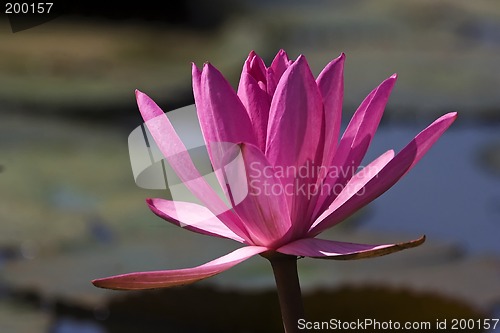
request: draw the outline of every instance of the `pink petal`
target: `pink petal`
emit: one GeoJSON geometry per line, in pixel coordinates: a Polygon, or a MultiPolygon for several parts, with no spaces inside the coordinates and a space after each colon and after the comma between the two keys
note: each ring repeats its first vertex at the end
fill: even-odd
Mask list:
{"type": "Polygon", "coordinates": [[[202,73],[198,68],[195,63],[192,63],[192,79],[193,93],[196,105],[203,105],[202,98],[201,83],[201,79],[202,73]]]}
{"type": "Polygon", "coordinates": [[[294,64],[288,68],[281,79],[271,103],[270,115],[267,136],[267,142],[266,155],[273,166],[289,171],[285,173],[281,179],[284,188],[290,189],[286,191],[292,221],[302,221],[296,226],[300,227],[310,219],[307,217],[310,195],[307,191],[299,191],[299,189],[308,189],[310,184],[315,185],[317,176],[310,169],[321,164],[323,144],[320,140],[323,116],[322,98],[316,83],[305,58],[301,55],[294,64]],[[305,177],[298,175],[298,171],[302,168],[307,168],[308,173],[305,177]]]}
{"type": "Polygon", "coordinates": [[[325,117],[325,127],[326,129],[325,144],[323,156],[323,164],[321,165],[329,166],[336,151],[339,134],[340,130],[343,100],[344,86],[343,74],[344,68],[345,55],[342,53],[340,56],[332,61],[325,67],[316,80],[321,93],[324,107],[325,117]]]}
{"type": "Polygon", "coordinates": [[[195,95],[201,96],[201,101],[195,99],[199,121],[212,163],[215,169],[220,168],[220,162],[226,151],[226,143],[233,144],[243,142],[257,144],[253,128],[245,108],[238,97],[236,93],[227,81],[217,69],[210,64],[205,64],[201,76],[200,85],[193,83],[193,89],[199,90],[195,95]]]}
{"type": "Polygon", "coordinates": [[[269,96],[265,90],[264,91],[255,78],[247,72],[243,72],[241,76],[238,91],[238,96],[240,99],[246,110],[251,122],[259,148],[263,151],[265,151],[270,102],[271,103],[269,96]]]}
{"type": "Polygon", "coordinates": [[[278,83],[283,74],[288,68],[290,65],[290,61],[286,52],[282,49],[277,53],[277,54],[273,60],[270,67],[272,70],[278,83]]]}
{"type": "Polygon", "coordinates": [[[136,95],[138,106],[147,127],[159,148],[175,172],[186,186],[211,212],[218,216],[223,223],[236,234],[242,238],[248,240],[243,223],[235,213],[230,210],[217,194],[200,174],[193,163],[186,148],[180,139],[168,118],[158,106],[145,94],[136,89],[136,95]]]}
{"type": "Polygon", "coordinates": [[[377,257],[385,255],[421,245],[425,240],[425,235],[420,238],[412,241],[394,244],[384,244],[374,245],[350,243],[310,238],[301,239],[286,245],[278,249],[277,252],[290,255],[323,259],[348,260],[377,257]]]}
{"type": "Polygon", "coordinates": [[[315,222],[315,226],[334,212],[348,200],[359,192],[369,181],[378,176],[379,172],[394,158],[394,150],[390,150],[380,156],[360,171],[353,177],[349,181],[344,187],[336,186],[329,191],[340,192],[331,205],[319,216],[315,222]]]}
{"type": "Polygon", "coordinates": [[[378,197],[391,187],[402,177],[413,168],[416,164],[454,121],[458,115],[453,112],[440,117],[420,133],[388,163],[380,171],[376,176],[371,178],[357,193],[353,195],[323,220],[313,225],[308,236],[314,236],[342,221],[361,208],[378,197]]]}
{"type": "Polygon", "coordinates": [[[242,72],[245,72],[252,76],[257,82],[261,82],[266,83],[266,67],[263,60],[253,51],[251,51],[246,61],[245,62],[244,67],[242,72]]]}
{"type": "Polygon", "coordinates": [[[373,90],[360,106],[353,116],[345,131],[339,144],[339,148],[334,160],[333,165],[340,165],[349,166],[353,165],[356,170],[362,160],[375,133],[379,124],[390,95],[396,81],[397,76],[393,75],[381,83],[377,88],[373,90]],[[337,162],[343,162],[342,164],[337,162]]]}
{"type": "Polygon", "coordinates": [[[284,73],[292,63],[289,59],[285,51],[281,49],[277,54],[273,60],[271,65],[267,71],[267,91],[269,96],[273,96],[275,92],[277,86],[281,78],[284,73]]]}
{"type": "Polygon", "coordinates": [[[251,257],[267,250],[265,247],[248,246],[236,250],[222,257],[197,267],[191,268],[171,270],[131,273],[93,280],[92,282],[95,286],[108,289],[125,290],[138,290],[162,288],[185,285],[211,277],[225,271],[251,257]]]}
{"type": "Polygon", "coordinates": [[[236,146],[230,157],[231,162],[226,164],[223,170],[231,198],[234,210],[245,222],[254,245],[275,246],[276,241],[285,242],[284,236],[290,231],[291,222],[285,195],[279,179],[274,176],[273,168],[269,163],[266,157],[257,147],[242,143],[240,146],[236,146]]]}
{"type": "MultiPolygon", "coordinates": [[[[331,166],[339,169],[338,177],[329,177],[324,180],[326,186],[332,187],[336,184],[345,185],[348,180],[354,175],[362,160],[367,150],[376,131],[381,119],[390,94],[394,86],[396,79],[396,75],[394,75],[384,81],[365,98],[353,116],[344,133],[341,139],[337,150],[330,165],[331,166]]],[[[325,209],[335,199],[335,195],[331,195],[323,194],[318,201],[315,213],[315,216],[325,209]]]]}
{"type": "Polygon", "coordinates": [[[146,199],[149,207],[155,214],[163,219],[188,230],[207,235],[215,236],[232,239],[239,242],[244,242],[244,240],[233,232],[224,224],[211,212],[206,207],[195,204],[194,203],[166,200],[158,198],[146,199]]]}

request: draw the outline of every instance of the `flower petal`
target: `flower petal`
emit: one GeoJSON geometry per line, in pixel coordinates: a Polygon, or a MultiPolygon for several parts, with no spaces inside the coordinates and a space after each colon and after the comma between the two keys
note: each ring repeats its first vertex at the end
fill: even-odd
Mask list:
{"type": "Polygon", "coordinates": [[[325,144],[323,156],[323,165],[330,166],[333,157],[336,151],[339,134],[340,130],[343,100],[344,86],[343,74],[344,68],[345,55],[342,53],[339,57],[330,62],[319,75],[316,81],[322,95],[325,115],[325,128],[327,129],[325,132],[325,144]]]}
{"type": "Polygon", "coordinates": [[[323,259],[348,260],[377,257],[389,254],[421,245],[426,240],[424,235],[421,238],[407,242],[392,244],[380,244],[376,245],[362,244],[335,241],[312,238],[301,239],[286,245],[278,249],[277,252],[290,255],[323,259]]]}
{"type": "Polygon", "coordinates": [[[278,84],[281,78],[284,73],[293,62],[289,59],[287,54],[282,48],[277,54],[273,60],[270,67],[267,70],[267,91],[269,96],[273,96],[276,90],[278,84]]]}
{"type": "Polygon", "coordinates": [[[254,131],[258,146],[263,151],[265,151],[269,111],[271,101],[267,93],[259,83],[250,73],[244,71],[241,76],[237,94],[245,108],[250,119],[254,131]]]}
{"type": "Polygon", "coordinates": [[[328,216],[323,220],[318,220],[312,227],[309,232],[309,236],[314,236],[327,229],[339,223],[364,206],[375,199],[386,191],[415,166],[416,164],[455,120],[458,115],[454,112],[445,115],[439,118],[418,134],[415,138],[381,169],[376,176],[368,179],[369,181],[358,192],[353,194],[339,206],[328,216]]]}
{"type": "Polygon", "coordinates": [[[245,62],[242,73],[243,71],[251,75],[257,82],[261,82],[266,83],[266,67],[263,60],[253,51],[251,51],[245,62]]]}
{"type": "Polygon", "coordinates": [[[321,164],[322,152],[321,132],[323,117],[323,107],[321,94],[305,58],[301,55],[295,63],[286,70],[281,79],[272,100],[267,135],[266,156],[274,167],[280,168],[286,172],[281,179],[284,188],[288,189],[286,193],[292,221],[306,221],[310,219],[307,217],[310,195],[307,190],[302,192],[298,189],[308,189],[310,184],[315,185],[317,176],[309,169],[304,178],[297,174],[302,167],[308,169],[321,164]]]}
{"type": "Polygon", "coordinates": [[[215,236],[232,239],[239,242],[244,242],[244,240],[233,232],[224,224],[209,210],[205,207],[194,203],[168,200],[157,198],[151,198],[146,200],[149,207],[155,214],[163,219],[188,230],[207,235],[215,236]]]}
{"type": "MultiPolygon", "coordinates": [[[[384,81],[365,98],[353,116],[344,133],[341,139],[337,150],[329,166],[337,168],[339,171],[335,177],[327,177],[324,181],[325,185],[333,188],[337,184],[343,187],[355,173],[359,166],[367,150],[376,131],[381,119],[390,94],[394,86],[397,77],[394,75],[384,81]]],[[[316,205],[315,216],[321,214],[335,198],[335,194],[329,194],[323,193],[316,205]]]]}
{"type": "MultiPolygon", "coordinates": [[[[397,78],[398,76],[394,75],[384,81],[375,89],[369,95],[362,103],[353,116],[344,133],[340,141],[337,153],[334,158],[333,165],[338,166],[342,165],[345,167],[352,166],[355,171],[361,162],[376,131],[382,117],[386,105],[397,78]]],[[[350,178],[348,175],[343,178],[350,178]]]]}
{"type": "Polygon", "coordinates": [[[170,165],[189,190],[213,213],[231,230],[243,239],[248,240],[244,225],[237,215],[222,201],[214,190],[200,174],[193,163],[187,150],[167,117],[154,101],[150,99],[147,95],[137,90],[136,95],[138,106],[147,127],[154,139],[156,143],[170,165]]]}
{"type": "Polygon", "coordinates": [[[253,128],[249,117],[245,108],[238,97],[236,93],[220,72],[210,64],[206,63],[204,66],[198,86],[196,76],[193,80],[193,89],[198,91],[195,94],[195,101],[201,128],[211,161],[215,169],[219,169],[221,160],[229,146],[236,143],[245,142],[256,145],[257,143],[253,128]]]}
{"type": "Polygon", "coordinates": [[[246,223],[247,230],[255,245],[276,246],[275,241],[284,242],[288,240],[284,236],[288,233],[292,225],[286,200],[280,180],[274,176],[273,169],[266,157],[257,147],[248,144],[234,145],[234,150],[226,157],[228,161],[223,169],[234,210],[246,223]]]}
{"type": "MultiPolygon", "coordinates": [[[[394,158],[394,150],[389,150],[380,156],[360,171],[353,177],[349,181],[342,189],[330,206],[316,219],[315,224],[319,223],[334,212],[348,200],[355,195],[372,179],[378,176],[379,172],[394,158]]],[[[340,190],[336,187],[330,190],[336,191],[340,190]]]]}
{"type": "Polygon", "coordinates": [[[236,250],[224,256],[200,266],[192,268],[158,271],[129,273],[100,279],[93,280],[92,283],[97,287],[120,290],[138,290],[162,288],[184,285],[199,281],[218,274],[230,268],[255,255],[263,252],[268,249],[264,247],[248,246],[236,250]]]}

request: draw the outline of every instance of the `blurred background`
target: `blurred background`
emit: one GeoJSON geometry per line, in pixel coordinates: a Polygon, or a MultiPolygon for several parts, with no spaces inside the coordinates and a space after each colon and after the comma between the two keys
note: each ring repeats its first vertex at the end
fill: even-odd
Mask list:
{"type": "MultiPolygon", "coordinates": [[[[451,111],[459,111],[458,119],[413,171],[380,198],[346,222],[327,232],[326,238],[374,243],[410,240],[426,233],[428,241],[421,247],[377,259],[344,262],[303,259],[298,262],[308,319],[327,321],[334,317],[343,321],[368,318],[397,321],[428,321],[460,319],[500,318],[500,4],[490,0],[427,0],[331,1],[212,1],[190,0],[154,6],[91,7],[77,4],[63,8],[55,2],[52,21],[37,22],[38,17],[0,17],[0,332],[26,333],[239,332],[280,332],[281,322],[271,269],[266,261],[256,257],[218,276],[189,287],[139,293],[102,290],[91,286],[91,279],[128,272],[197,266],[238,247],[234,242],[197,235],[172,226],[152,214],[143,201],[148,197],[163,197],[164,192],[142,189],[134,184],[126,138],[142,121],[135,103],[134,89],[145,91],[166,111],[192,104],[191,63],[213,62],[236,88],[243,61],[253,49],[269,63],[280,48],[292,58],[305,54],[316,76],[328,61],[346,52],[344,122],[348,120],[364,97],[383,80],[395,72],[400,75],[365,163],[392,147],[397,151],[437,117],[451,111]]],[[[477,324],[470,331],[484,332],[477,324]]]]}

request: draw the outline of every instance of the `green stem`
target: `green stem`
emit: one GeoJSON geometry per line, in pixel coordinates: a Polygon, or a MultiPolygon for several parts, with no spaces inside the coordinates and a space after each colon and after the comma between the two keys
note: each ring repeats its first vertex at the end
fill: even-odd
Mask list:
{"type": "Polygon", "coordinates": [[[297,257],[273,252],[269,252],[262,255],[269,260],[272,266],[275,278],[278,294],[284,328],[286,333],[294,333],[299,331],[298,326],[298,320],[304,318],[304,309],[302,299],[300,286],[297,269],[297,257]]]}

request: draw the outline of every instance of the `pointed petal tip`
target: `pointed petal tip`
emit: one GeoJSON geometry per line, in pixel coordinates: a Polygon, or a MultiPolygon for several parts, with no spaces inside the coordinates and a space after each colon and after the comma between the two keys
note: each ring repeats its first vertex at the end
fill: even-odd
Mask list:
{"type": "Polygon", "coordinates": [[[147,95],[138,89],[135,89],[134,94],[135,92],[136,99],[140,98],[144,96],[148,96],[147,95]]]}
{"type": "Polygon", "coordinates": [[[311,69],[306,57],[302,54],[298,56],[298,57],[295,61],[291,63],[287,70],[290,70],[290,68],[295,68],[299,67],[306,68],[310,71],[311,69]]]}
{"type": "Polygon", "coordinates": [[[395,155],[395,151],[392,149],[390,149],[383,154],[381,155],[384,156],[390,156],[392,159],[395,155]]]}
{"type": "Polygon", "coordinates": [[[277,53],[274,59],[274,60],[278,60],[276,59],[280,58],[284,60],[286,61],[284,62],[288,62],[289,60],[288,54],[287,53],[284,49],[280,49],[277,53]]]}
{"type": "Polygon", "coordinates": [[[195,62],[191,62],[192,70],[194,71],[195,70],[199,71],[199,69],[195,62]]]}
{"type": "MultiPolygon", "coordinates": [[[[447,126],[451,126],[452,123],[457,119],[458,115],[458,113],[456,112],[450,112],[448,113],[443,115],[434,121],[433,124],[439,123],[447,123],[447,126]]],[[[432,124],[431,125],[428,126],[431,126],[432,124]]]]}
{"type": "Polygon", "coordinates": [[[96,287],[102,288],[102,282],[101,280],[103,279],[95,279],[90,282],[96,287]]]}
{"type": "Polygon", "coordinates": [[[296,62],[297,63],[306,61],[304,62],[308,62],[307,61],[306,57],[302,54],[301,54],[297,57],[296,62]]]}
{"type": "Polygon", "coordinates": [[[209,62],[205,62],[203,65],[202,73],[206,75],[210,75],[216,73],[217,73],[222,76],[222,74],[213,64],[209,62]]]}
{"type": "Polygon", "coordinates": [[[108,278],[98,278],[100,279],[95,279],[90,282],[96,287],[104,289],[119,290],[128,290],[128,288],[124,288],[115,283],[113,283],[112,279],[108,278]]]}
{"type": "Polygon", "coordinates": [[[145,121],[147,121],[159,115],[163,112],[159,106],[155,103],[151,97],[137,89],[135,91],[136,100],[139,110],[145,121]]]}
{"type": "MultiPolygon", "coordinates": [[[[390,95],[390,93],[394,87],[398,77],[399,76],[395,73],[383,81],[375,90],[380,90],[381,88],[388,89],[389,93],[390,95]]],[[[381,91],[383,91],[382,89],[381,91]]]]}

